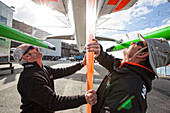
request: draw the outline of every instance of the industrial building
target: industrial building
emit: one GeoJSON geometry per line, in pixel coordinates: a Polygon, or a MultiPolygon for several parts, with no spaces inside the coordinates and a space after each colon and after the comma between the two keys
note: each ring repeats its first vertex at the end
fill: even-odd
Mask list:
{"type": "MultiPolygon", "coordinates": [[[[51,34],[47,32],[37,28],[29,25],[23,22],[21,22],[17,20],[13,19],[13,11],[15,11],[0,1],[0,22],[6,25],[22,32],[30,35],[34,37],[42,39],[42,40],[45,39],[46,36],[51,35],[51,34]]],[[[53,57],[54,61],[56,58],[70,57],[74,55],[83,55],[79,53],[76,45],[71,44],[71,45],[67,43],[63,42],[59,39],[47,39],[46,41],[51,43],[51,44],[55,45],[56,49],[55,51],[46,49],[40,48],[40,50],[44,55],[43,59],[46,60],[51,60],[53,57]]],[[[6,41],[6,44],[5,48],[8,45],[8,46],[7,50],[4,49],[2,49],[6,51],[1,51],[0,50],[1,56],[6,56],[5,58],[9,60],[7,61],[10,62],[10,57],[9,59],[10,53],[10,48],[15,48],[21,44],[21,43],[11,41],[11,43],[9,40],[1,39],[1,41],[4,40],[6,41]],[[2,55],[3,52],[7,52],[6,53],[2,55]]],[[[2,45],[1,43],[0,47],[2,45]]],[[[4,60],[4,58],[2,59],[4,60]]]]}
{"type": "MultiPolygon", "coordinates": [[[[13,73],[14,69],[14,67],[13,67],[11,62],[10,64],[10,51],[11,41],[3,38],[1,36],[0,38],[0,65],[4,65],[9,64],[9,67],[6,67],[0,68],[1,71],[11,69],[11,73],[13,73]]],[[[12,9],[0,1],[0,23],[10,27],[12,27],[13,11],[12,9]]],[[[0,32],[2,32],[1,30],[0,32]]]]}
{"type": "MultiPolygon", "coordinates": [[[[54,45],[55,45],[56,49],[55,51],[42,48],[40,48],[40,50],[44,55],[43,60],[49,60],[53,59],[54,60],[60,58],[73,56],[71,55],[80,55],[80,53],[79,53],[76,45],[71,44],[71,45],[67,43],[63,42],[59,39],[47,39],[46,41],[54,45]]],[[[25,22],[21,22],[17,20],[13,19],[13,21],[12,28],[16,29],[22,32],[30,35],[41,39],[43,40],[46,36],[50,35],[52,35],[47,32],[42,30],[41,30],[37,28],[24,23],[25,22]]],[[[20,43],[14,42],[12,42],[11,47],[13,48],[18,47],[16,46],[20,45],[20,43]]]]}
{"type": "MultiPolygon", "coordinates": [[[[4,4],[0,1],[0,23],[1,23],[7,26],[12,27],[13,11],[11,8],[4,4]]],[[[0,49],[1,47],[0,52],[0,62],[10,62],[10,56],[9,58],[10,54],[10,47],[11,41],[8,40],[0,37],[0,49]]]]}

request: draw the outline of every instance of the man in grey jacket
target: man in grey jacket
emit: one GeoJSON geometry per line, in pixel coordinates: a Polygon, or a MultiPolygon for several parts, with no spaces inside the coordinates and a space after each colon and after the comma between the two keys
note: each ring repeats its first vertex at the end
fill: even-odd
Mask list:
{"type": "Polygon", "coordinates": [[[97,104],[93,105],[92,108],[92,113],[146,113],[147,105],[147,93],[151,91],[152,80],[157,76],[156,68],[170,64],[170,47],[168,43],[165,39],[149,39],[145,40],[142,36],[142,35],[138,34],[139,38],[143,41],[140,41],[136,43],[132,42],[129,48],[123,50],[124,58],[122,62],[122,59],[115,58],[114,56],[108,54],[102,50],[102,48],[97,41],[97,40],[94,39],[95,42],[88,44],[86,48],[90,52],[95,52],[95,57],[99,63],[103,66],[110,72],[109,74],[105,76],[96,93],[98,98],[97,100],[98,100],[97,104]]]}
{"type": "Polygon", "coordinates": [[[39,48],[29,45],[22,45],[18,47],[17,47],[14,53],[14,60],[23,65],[24,69],[21,74],[18,83],[17,89],[21,96],[21,100],[22,104],[20,108],[22,109],[21,113],[53,113],[53,112],[58,110],[62,110],[79,107],[81,105],[88,103],[92,105],[96,104],[97,102],[97,96],[95,91],[93,90],[89,90],[86,94],[82,95],[70,96],[61,96],[56,94],[54,88],[54,80],[60,78],[68,76],[74,73],[82,68],[86,65],[86,61],[85,57],[82,63],[78,63],[72,66],[64,68],[60,68],[54,69],[49,66],[45,65],[43,65],[42,60],[43,54],[37,49],[39,48]]]}

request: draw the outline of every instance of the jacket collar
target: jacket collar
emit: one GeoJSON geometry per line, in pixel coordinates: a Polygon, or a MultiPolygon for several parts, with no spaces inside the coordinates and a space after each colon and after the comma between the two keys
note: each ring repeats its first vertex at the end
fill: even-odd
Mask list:
{"type": "Polygon", "coordinates": [[[119,68],[123,66],[127,67],[128,65],[132,65],[140,67],[145,69],[149,71],[154,74],[155,74],[153,71],[146,67],[139,64],[128,62],[123,62],[119,67],[119,68]]]}
{"type": "Polygon", "coordinates": [[[32,62],[30,63],[25,63],[23,64],[24,70],[29,69],[33,69],[37,70],[41,69],[39,65],[38,66],[37,62],[32,62]]]}
{"type": "Polygon", "coordinates": [[[152,81],[155,77],[155,73],[151,70],[144,66],[138,64],[127,62],[122,63],[119,67],[120,69],[125,67],[126,68],[127,68],[135,72],[140,76],[141,76],[141,78],[145,81],[147,89],[147,91],[148,93],[151,89],[152,81]]]}

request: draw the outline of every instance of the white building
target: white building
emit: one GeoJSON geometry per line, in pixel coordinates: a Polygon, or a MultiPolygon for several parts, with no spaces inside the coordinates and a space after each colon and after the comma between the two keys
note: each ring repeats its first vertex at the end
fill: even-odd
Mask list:
{"type": "Polygon", "coordinates": [[[62,43],[61,40],[57,39],[47,39],[46,41],[54,45],[56,49],[55,51],[53,50],[51,50],[40,48],[40,51],[44,54],[44,58],[42,59],[51,59],[53,57],[60,58],[61,56],[61,47],[62,43]]]}
{"type": "MultiPolygon", "coordinates": [[[[12,27],[13,11],[12,9],[0,1],[0,23],[6,25],[10,27],[12,27]]],[[[10,62],[10,49],[11,41],[8,40],[1,37],[0,38],[0,49],[1,47],[0,52],[0,63],[6,62],[10,62]]]]}

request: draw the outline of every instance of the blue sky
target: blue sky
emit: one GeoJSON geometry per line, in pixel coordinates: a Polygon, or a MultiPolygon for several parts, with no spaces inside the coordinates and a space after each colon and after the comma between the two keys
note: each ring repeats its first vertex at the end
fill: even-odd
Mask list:
{"type": "Polygon", "coordinates": [[[110,31],[112,30],[105,31],[101,31],[106,35],[117,38],[122,37],[126,40],[128,38],[123,34],[128,34],[130,38],[131,39],[136,37],[136,33],[141,32],[139,33],[144,34],[158,29],[170,25],[170,3],[166,0],[139,0],[133,7],[127,10],[116,13],[110,14],[112,15],[112,19],[111,19],[104,24],[99,27],[124,30],[126,31],[110,31]]]}
{"type": "Polygon", "coordinates": [[[149,6],[147,7],[149,11],[150,12],[146,14],[136,18],[137,19],[132,19],[131,22],[134,23],[130,25],[132,26],[128,25],[127,25],[125,29],[127,28],[128,29],[131,31],[140,30],[147,28],[150,28],[162,26],[162,25],[167,24],[167,23],[170,19],[169,14],[170,16],[170,4],[169,2],[165,2],[167,3],[164,3],[154,7],[155,6],[149,6]]]}

